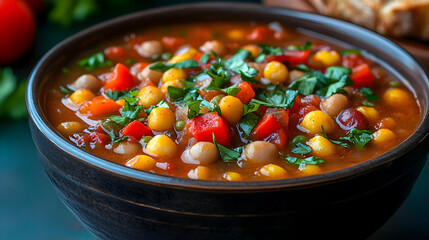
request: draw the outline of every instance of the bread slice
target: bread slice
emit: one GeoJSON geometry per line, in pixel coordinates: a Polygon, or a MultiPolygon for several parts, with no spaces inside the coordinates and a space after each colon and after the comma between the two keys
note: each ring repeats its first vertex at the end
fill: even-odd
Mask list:
{"type": "Polygon", "coordinates": [[[343,19],[363,26],[387,35],[398,37],[413,37],[428,41],[429,39],[429,0],[307,0],[322,14],[343,19]]]}

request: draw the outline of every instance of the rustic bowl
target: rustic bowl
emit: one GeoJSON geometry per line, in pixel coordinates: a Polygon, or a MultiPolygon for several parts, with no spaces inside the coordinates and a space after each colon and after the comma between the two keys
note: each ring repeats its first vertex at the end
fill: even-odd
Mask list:
{"type": "Polygon", "coordinates": [[[429,126],[429,81],[423,70],[408,53],[384,37],[349,23],[317,15],[250,4],[226,3],[200,3],[162,8],[139,12],[98,24],[67,39],[55,47],[41,59],[31,74],[27,90],[27,102],[33,139],[39,151],[39,156],[47,175],[64,203],[93,234],[102,239],[256,239],[271,237],[273,239],[313,238],[346,239],[365,238],[379,228],[398,208],[407,197],[425,162],[428,151],[427,137],[429,126]],[[412,89],[420,101],[422,110],[422,120],[416,131],[396,148],[371,160],[340,170],[307,177],[257,182],[228,182],[193,180],[159,175],[135,170],[104,160],[78,148],[61,136],[47,120],[44,111],[44,90],[52,75],[74,52],[111,36],[156,25],[183,22],[218,21],[222,20],[259,21],[267,22],[275,20],[293,27],[302,28],[330,39],[340,39],[342,44],[363,49],[376,56],[375,60],[412,89]]]}

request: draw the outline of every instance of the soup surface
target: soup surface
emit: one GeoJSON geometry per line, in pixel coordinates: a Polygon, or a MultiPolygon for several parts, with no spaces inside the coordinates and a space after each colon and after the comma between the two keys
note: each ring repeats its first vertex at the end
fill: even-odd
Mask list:
{"type": "Polygon", "coordinates": [[[144,171],[187,178],[232,181],[254,181],[307,176],[343,168],[366,161],[387,151],[399,144],[415,130],[421,118],[419,103],[405,86],[358,50],[346,49],[288,28],[276,22],[265,24],[235,23],[204,23],[159,27],[109,39],[73,56],[52,78],[46,89],[45,111],[49,120],[63,136],[82,149],[110,161],[144,171]]]}

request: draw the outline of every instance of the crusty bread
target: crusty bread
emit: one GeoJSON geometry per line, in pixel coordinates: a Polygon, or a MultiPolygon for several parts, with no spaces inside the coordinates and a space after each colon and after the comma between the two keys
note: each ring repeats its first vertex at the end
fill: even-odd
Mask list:
{"type": "Polygon", "coordinates": [[[413,37],[425,40],[429,40],[429,0],[309,0],[310,3],[322,14],[346,20],[363,26],[387,35],[398,37],[413,37]]]}

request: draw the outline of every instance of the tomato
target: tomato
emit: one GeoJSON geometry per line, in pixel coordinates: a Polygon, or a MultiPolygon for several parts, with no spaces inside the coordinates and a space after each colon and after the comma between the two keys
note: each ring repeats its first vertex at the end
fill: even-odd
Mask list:
{"type": "Polygon", "coordinates": [[[255,26],[247,37],[248,40],[250,41],[261,42],[268,39],[272,38],[272,37],[274,33],[272,30],[267,27],[263,26],[257,26],[256,28],[255,26]]]}
{"type": "Polygon", "coordinates": [[[364,63],[352,69],[352,73],[350,76],[354,83],[352,86],[353,87],[357,88],[366,87],[370,88],[371,87],[375,84],[376,79],[370,68],[368,64],[364,63]]]}
{"type": "Polygon", "coordinates": [[[369,123],[366,117],[362,113],[357,110],[353,108],[347,108],[349,109],[342,110],[339,115],[338,115],[336,120],[342,129],[347,130],[354,128],[362,130],[367,128],[369,125],[369,123]]]}
{"type": "Polygon", "coordinates": [[[0,64],[4,65],[9,64],[18,59],[30,48],[35,36],[35,28],[36,26],[34,16],[30,8],[25,2],[18,0],[0,0],[0,35],[1,33],[0,42],[0,64]]]}

